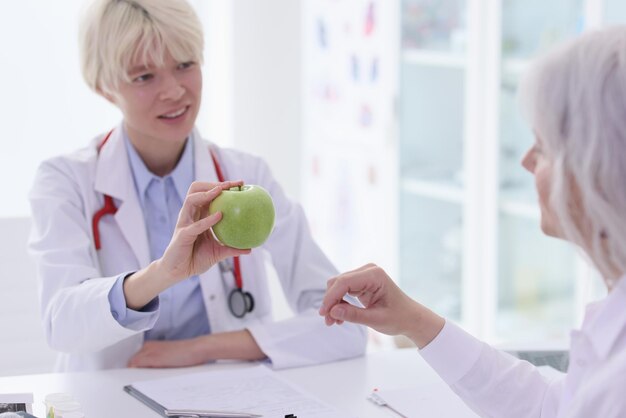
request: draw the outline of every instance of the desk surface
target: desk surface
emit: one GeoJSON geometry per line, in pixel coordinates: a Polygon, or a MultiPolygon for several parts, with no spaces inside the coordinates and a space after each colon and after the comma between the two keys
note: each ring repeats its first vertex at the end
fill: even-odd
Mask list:
{"type": "MultiPolygon", "coordinates": [[[[387,408],[374,405],[365,398],[375,387],[381,390],[394,389],[412,389],[419,395],[434,390],[440,393],[444,392],[456,406],[454,416],[460,418],[456,396],[422,359],[414,348],[377,352],[355,359],[311,367],[281,370],[278,374],[311,394],[332,405],[348,416],[368,418],[399,417],[387,408]]],[[[122,369],[75,373],[57,373],[4,377],[0,377],[0,393],[13,393],[28,392],[34,394],[34,412],[37,417],[44,417],[43,400],[46,394],[57,392],[70,392],[81,404],[87,418],[108,418],[112,417],[155,418],[160,416],[122,390],[123,386],[138,381],[209,370],[222,370],[230,368],[247,367],[250,363],[219,363],[197,367],[178,369],[122,369]]],[[[446,413],[448,407],[444,401],[440,411],[433,411],[431,404],[427,416],[451,416],[446,413]]],[[[466,417],[475,416],[468,408],[466,417]]],[[[421,411],[414,411],[417,417],[421,411]]]]}

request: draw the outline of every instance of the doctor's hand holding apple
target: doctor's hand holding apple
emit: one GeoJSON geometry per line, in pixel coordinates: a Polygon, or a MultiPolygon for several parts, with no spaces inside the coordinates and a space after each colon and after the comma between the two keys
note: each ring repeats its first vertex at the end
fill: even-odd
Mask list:
{"type": "Polygon", "coordinates": [[[147,267],[127,277],[124,283],[124,291],[128,308],[139,309],[145,306],[160,293],[175,284],[189,277],[203,273],[219,262],[227,258],[248,254],[251,248],[261,245],[272,231],[275,213],[271,198],[267,192],[258,186],[244,185],[242,181],[228,181],[220,183],[193,182],[183,203],[171,241],[161,258],[154,261],[147,267]]]}
{"type": "MultiPolygon", "coordinates": [[[[204,272],[213,265],[226,258],[249,253],[251,248],[257,247],[264,243],[272,232],[275,216],[275,209],[270,195],[260,186],[245,185],[241,181],[220,183],[216,185],[207,183],[193,183],[181,210],[173,238],[163,257],[156,261],[170,270],[174,277],[187,277],[204,272]]],[[[251,347],[248,343],[252,337],[247,330],[207,335],[191,339],[172,341],[146,341],[142,347],[129,361],[128,367],[186,367],[204,363],[213,357],[207,354],[207,347],[227,347],[232,358],[264,358],[265,354],[255,344],[251,347]]]]}
{"type": "Polygon", "coordinates": [[[210,229],[222,220],[222,212],[209,213],[209,207],[214,200],[219,198],[224,191],[234,187],[239,187],[244,183],[240,181],[228,181],[216,184],[201,182],[194,182],[190,187],[180,212],[171,241],[160,260],[164,272],[176,282],[191,276],[203,273],[218,262],[226,258],[249,253],[249,248],[241,248],[237,249],[223,245],[215,239],[210,229]]]}

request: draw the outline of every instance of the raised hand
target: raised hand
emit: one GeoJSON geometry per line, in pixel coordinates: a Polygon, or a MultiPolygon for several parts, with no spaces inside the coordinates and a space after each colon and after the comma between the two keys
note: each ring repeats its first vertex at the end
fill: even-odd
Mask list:
{"type": "Polygon", "coordinates": [[[328,281],[326,294],[319,312],[325,319],[327,325],[340,324],[345,321],[366,325],[380,332],[390,335],[404,335],[412,339],[418,347],[422,347],[429,343],[439,332],[445,323],[444,319],[435,314],[406,295],[393,281],[383,269],[373,264],[369,264],[338,276],[328,281]],[[354,306],[342,300],[346,294],[357,297],[364,307],[354,306]]]}
{"type": "Polygon", "coordinates": [[[210,228],[221,220],[221,213],[216,213],[212,215],[208,215],[209,204],[224,190],[243,185],[243,181],[229,181],[216,184],[211,183],[195,182],[191,185],[180,212],[172,239],[160,261],[160,267],[176,280],[180,280],[194,275],[201,274],[220,261],[233,256],[248,254],[251,250],[240,250],[221,245],[214,237],[210,228]]]}
{"type": "Polygon", "coordinates": [[[223,190],[243,185],[242,181],[215,183],[194,182],[191,186],[186,197],[179,215],[173,236],[162,257],[149,265],[127,277],[124,281],[124,291],[127,307],[134,309],[141,309],[164,290],[189,277],[203,273],[220,261],[227,258],[240,255],[248,254],[250,250],[241,250],[223,246],[214,238],[210,228],[222,219],[220,212],[208,216],[209,205],[223,190]]]}

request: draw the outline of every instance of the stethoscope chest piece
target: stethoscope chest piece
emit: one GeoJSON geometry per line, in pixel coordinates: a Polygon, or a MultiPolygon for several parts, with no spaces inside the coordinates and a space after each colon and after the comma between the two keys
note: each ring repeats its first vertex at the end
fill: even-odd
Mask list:
{"type": "Polygon", "coordinates": [[[255,304],[254,298],[250,292],[243,290],[242,286],[243,282],[240,269],[237,258],[220,261],[218,264],[221,276],[225,284],[229,282],[231,276],[236,286],[228,293],[228,307],[232,315],[240,319],[244,317],[247,314],[253,311],[255,304]]]}
{"type": "Polygon", "coordinates": [[[228,302],[229,308],[234,317],[243,318],[247,313],[251,312],[254,308],[254,299],[251,293],[238,288],[235,288],[230,292],[228,302]]]}

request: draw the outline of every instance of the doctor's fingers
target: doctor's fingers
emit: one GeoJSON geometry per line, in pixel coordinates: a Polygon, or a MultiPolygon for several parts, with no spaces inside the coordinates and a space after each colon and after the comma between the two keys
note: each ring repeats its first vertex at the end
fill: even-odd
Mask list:
{"type": "Polygon", "coordinates": [[[192,193],[187,195],[180,211],[177,223],[177,227],[185,226],[197,221],[202,218],[207,216],[209,205],[223,190],[221,187],[217,186],[208,191],[192,193]]]}
{"type": "Polygon", "coordinates": [[[225,246],[216,241],[209,229],[221,220],[222,216],[221,212],[218,212],[200,219],[188,225],[178,227],[176,236],[179,241],[184,244],[192,244],[200,235],[205,234],[208,240],[213,241],[216,248],[219,248],[219,260],[231,257],[249,254],[252,250],[248,249],[237,249],[225,246]]]}
{"type": "Polygon", "coordinates": [[[208,182],[194,181],[190,186],[187,193],[188,195],[190,194],[209,191],[216,187],[220,187],[223,191],[234,187],[238,187],[244,184],[243,180],[238,180],[236,181],[227,181],[214,183],[208,182]]]}
{"type": "Polygon", "coordinates": [[[211,215],[209,215],[189,224],[183,225],[178,226],[179,233],[184,236],[193,237],[193,239],[206,232],[209,232],[209,229],[221,220],[222,216],[221,212],[218,212],[211,215]]]}

